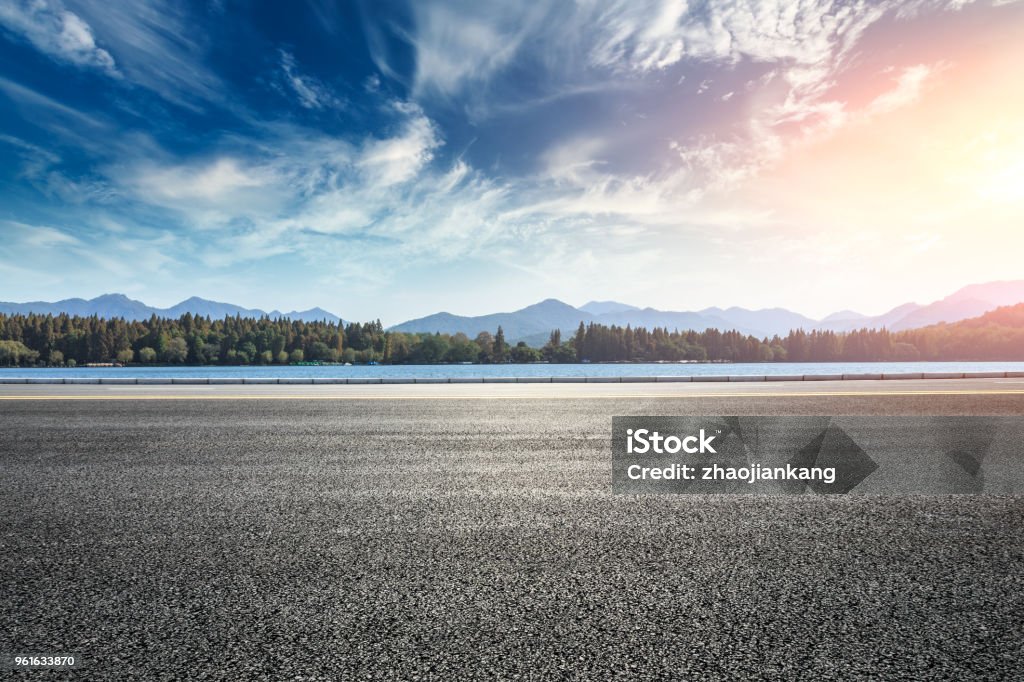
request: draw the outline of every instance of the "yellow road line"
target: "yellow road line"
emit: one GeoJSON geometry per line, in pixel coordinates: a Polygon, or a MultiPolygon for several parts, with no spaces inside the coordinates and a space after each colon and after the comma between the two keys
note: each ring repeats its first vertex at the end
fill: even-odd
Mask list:
{"type": "Polygon", "coordinates": [[[356,395],[278,394],[155,394],[133,395],[129,394],[61,395],[0,395],[0,401],[47,401],[102,400],[118,401],[129,400],[166,400],[170,401],[193,400],[485,400],[640,399],[738,398],[838,397],[934,396],[1020,395],[1024,395],[1024,389],[1006,390],[845,391],[797,392],[694,393],[592,394],[579,393],[575,394],[445,395],[383,395],[361,394],[356,395]]]}

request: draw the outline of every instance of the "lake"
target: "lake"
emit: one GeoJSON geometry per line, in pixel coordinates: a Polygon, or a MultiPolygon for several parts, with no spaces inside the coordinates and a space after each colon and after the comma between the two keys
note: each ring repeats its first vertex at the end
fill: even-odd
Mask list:
{"type": "Polygon", "coordinates": [[[210,378],[255,377],[278,378],[373,378],[550,377],[694,376],[723,375],[773,375],[944,372],[985,372],[1024,371],[1024,362],[842,362],[838,363],[689,363],[585,364],[430,365],[280,366],[157,366],[53,368],[0,368],[0,377],[71,378],[101,377],[210,378]]]}

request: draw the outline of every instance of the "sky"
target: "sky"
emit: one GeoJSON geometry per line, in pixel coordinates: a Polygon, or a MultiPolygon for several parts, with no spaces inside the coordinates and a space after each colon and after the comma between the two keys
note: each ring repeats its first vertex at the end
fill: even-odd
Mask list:
{"type": "Polygon", "coordinates": [[[785,307],[817,318],[844,308],[875,315],[907,301],[931,302],[968,283],[1024,277],[1024,2],[981,0],[794,1],[532,0],[521,2],[307,2],[99,0],[0,0],[0,301],[53,300],[118,292],[163,307],[194,295],[268,310],[322,307],[347,319],[382,319],[387,325],[443,310],[470,315],[516,309],[552,296],[577,306],[595,298],[680,311],[714,306],[785,307]]]}

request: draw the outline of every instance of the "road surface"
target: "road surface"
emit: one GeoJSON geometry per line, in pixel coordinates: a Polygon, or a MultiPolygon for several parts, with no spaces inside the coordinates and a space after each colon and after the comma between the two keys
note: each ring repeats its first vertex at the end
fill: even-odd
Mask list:
{"type": "Polygon", "coordinates": [[[611,416],[629,414],[943,414],[1024,415],[1024,383],[1012,379],[724,385],[236,386],[0,386],[0,563],[0,653],[78,653],[85,667],[65,674],[81,679],[231,679],[680,678],[736,679],[745,677],[1010,679],[1024,658],[1024,498],[1007,496],[887,497],[612,496],[608,472],[611,416]]]}

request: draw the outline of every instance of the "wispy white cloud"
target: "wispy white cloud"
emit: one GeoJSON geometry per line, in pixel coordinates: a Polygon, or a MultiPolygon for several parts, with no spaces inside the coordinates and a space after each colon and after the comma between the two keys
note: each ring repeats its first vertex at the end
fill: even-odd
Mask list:
{"type": "Polygon", "coordinates": [[[27,40],[39,50],[57,60],[79,66],[97,69],[112,76],[120,76],[113,57],[108,51],[98,46],[91,27],[80,15],[66,9],[60,0],[7,0],[0,4],[0,24],[9,31],[27,40]]]}
{"type": "Polygon", "coordinates": [[[158,197],[173,201],[217,201],[254,188],[263,188],[272,183],[270,177],[262,177],[259,169],[243,168],[236,159],[229,158],[219,158],[210,163],[197,166],[193,164],[169,167],[134,168],[131,175],[136,186],[150,198],[158,197]]]}
{"type": "Polygon", "coordinates": [[[866,29],[893,7],[895,3],[846,3],[833,0],[819,0],[739,3],[728,0],[711,0],[698,6],[676,0],[588,0],[580,3],[593,30],[594,39],[589,54],[590,62],[614,70],[628,69],[642,72],[665,68],[686,59],[729,62],[734,63],[744,58],[759,62],[786,62],[799,65],[825,64],[834,66],[846,56],[866,29]]]}
{"type": "Polygon", "coordinates": [[[790,150],[821,142],[848,126],[864,125],[876,118],[913,104],[946,64],[940,63],[932,65],[921,64],[901,69],[892,86],[859,108],[853,108],[846,101],[824,97],[803,97],[790,89],[782,100],[754,111],[728,134],[695,135],[686,140],[674,140],[668,145],[677,155],[682,168],[686,169],[701,192],[720,193],[736,189],[785,159],[790,150]]]}
{"type": "MultiPolygon", "coordinates": [[[[92,132],[107,127],[105,123],[96,117],[68,106],[35,90],[0,76],[0,92],[18,104],[24,106],[37,116],[39,112],[44,112],[44,115],[57,117],[65,127],[70,123],[77,127],[81,127],[92,132]]],[[[35,115],[31,120],[36,120],[35,115]]]]}
{"type": "Polygon", "coordinates": [[[434,150],[442,144],[436,126],[424,115],[419,107],[404,104],[398,105],[407,115],[407,119],[398,135],[386,138],[368,140],[365,144],[357,164],[371,183],[378,186],[387,187],[410,180],[432,159],[434,150]]]}
{"type": "Polygon", "coordinates": [[[543,3],[519,5],[512,4],[484,5],[473,2],[461,2],[453,4],[424,2],[413,4],[415,27],[409,39],[415,49],[416,60],[413,90],[418,94],[439,93],[443,95],[455,94],[469,84],[484,82],[513,59],[528,35],[538,27],[545,10],[543,3]]]}
{"type": "Polygon", "coordinates": [[[182,263],[175,256],[181,253],[181,243],[173,234],[142,229],[137,225],[133,226],[130,237],[124,234],[112,235],[113,231],[93,226],[83,233],[82,217],[73,234],[66,228],[36,222],[0,221],[0,233],[4,238],[0,242],[0,272],[7,271],[34,284],[43,296],[53,287],[58,296],[70,286],[74,287],[75,295],[96,295],[110,291],[83,284],[82,273],[102,273],[118,282],[120,290],[146,291],[145,278],[168,282],[168,274],[181,270],[182,263]]]}
{"type": "Polygon", "coordinates": [[[165,155],[161,158],[140,157],[123,159],[107,169],[109,181],[121,192],[146,206],[170,212],[187,231],[227,232],[245,227],[268,216],[275,215],[293,194],[282,169],[262,158],[241,159],[227,155],[178,161],[165,155]]]}
{"type": "Polygon", "coordinates": [[[32,225],[16,221],[3,220],[6,236],[9,240],[21,243],[28,246],[38,248],[48,248],[62,246],[82,246],[82,241],[73,235],[54,227],[43,225],[32,225]]]}
{"type": "MultiPolygon", "coordinates": [[[[571,5],[551,0],[526,3],[503,3],[500,8],[426,1],[413,4],[414,23],[405,36],[416,52],[414,94],[456,93],[470,84],[483,87],[517,58],[534,59],[563,80],[562,86],[580,86],[579,78],[594,79],[607,74],[640,75],[688,62],[735,64],[743,60],[764,63],[779,63],[802,70],[803,87],[821,87],[832,73],[844,66],[864,32],[887,14],[901,8],[895,0],[849,3],[838,0],[799,0],[750,3],[716,0],[695,4],[679,0],[581,0],[571,5]],[[597,70],[588,76],[586,68],[597,70]]],[[[934,5],[940,0],[923,0],[934,5]]]]}
{"type": "Polygon", "coordinates": [[[280,50],[281,66],[285,82],[298,99],[301,106],[308,109],[317,109],[340,108],[345,103],[339,98],[326,86],[315,78],[300,73],[294,55],[286,50],[280,50]]]}
{"type": "Polygon", "coordinates": [[[52,166],[56,165],[60,160],[59,156],[34,144],[25,141],[14,136],[4,134],[0,136],[0,141],[12,147],[19,152],[23,160],[21,176],[30,179],[38,178],[46,174],[52,166]]]}
{"type": "Polygon", "coordinates": [[[424,254],[446,248],[443,239],[431,247],[429,235],[442,234],[451,224],[430,223],[441,214],[423,209],[423,202],[456,213],[474,201],[470,168],[459,160],[444,169],[431,168],[434,151],[443,143],[435,126],[416,105],[394,101],[387,108],[386,115],[395,120],[393,133],[349,142],[311,129],[288,125],[267,125],[254,138],[238,138],[202,157],[178,158],[167,150],[148,150],[143,154],[133,154],[128,146],[114,142],[120,155],[101,169],[110,185],[148,211],[167,217],[156,221],[177,225],[180,233],[179,250],[191,244],[194,256],[213,268],[235,263],[261,260],[291,253],[303,258],[320,258],[324,238],[385,240],[397,244],[403,250],[414,241],[419,245],[414,250],[424,254]]]}
{"type": "Polygon", "coordinates": [[[937,71],[941,71],[945,65],[940,63],[936,65],[919,64],[902,69],[898,76],[894,87],[875,98],[867,108],[866,114],[871,115],[887,113],[911,104],[919,98],[929,79],[933,79],[937,71]]]}
{"type": "Polygon", "coordinates": [[[62,161],[61,157],[50,151],[16,137],[7,135],[0,135],[0,142],[13,147],[21,158],[21,168],[19,175],[46,196],[59,199],[69,204],[92,202],[104,203],[115,198],[117,194],[108,183],[99,178],[83,175],[74,179],[60,169],[62,161]]]}
{"type": "Polygon", "coordinates": [[[596,167],[602,165],[601,155],[608,149],[608,141],[602,137],[588,136],[590,137],[573,137],[546,150],[543,155],[544,173],[556,182],[567,182],[580,187],[589,182],[596,167]]]}
{"type": "Polygon", "coordinates": [[[27,41],[40,51],[58,61],[98,72],[154,91],[169,101],[195,109],[205,102],[224,102],[224,89],[205,63],[205,51],[201,34],[189,20],[184,8],[172,3],[142,0],[125,3],[114,3],[103,0],[8,0],[0,4],[0,26],[27,41]]]}
{"type": "Polygon", "coordinates": [[[205,35],[183,5],[155,0],[135,0],[126,3],[110,2],[106,0],[74,0],[74,7],[77,13],[89,22],[98,37],[117,60],[119,68],[127,80],[148,89],[177,104],[196,109],[209,102],[225,103],[228,91],[207,65],[205,35]]]}

